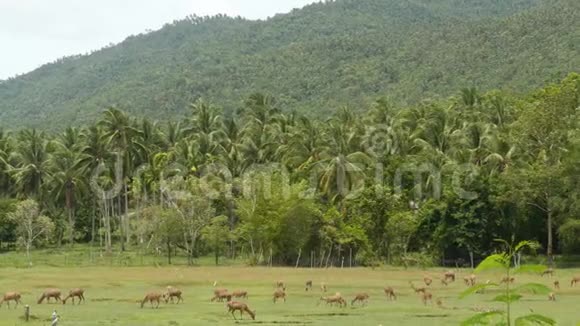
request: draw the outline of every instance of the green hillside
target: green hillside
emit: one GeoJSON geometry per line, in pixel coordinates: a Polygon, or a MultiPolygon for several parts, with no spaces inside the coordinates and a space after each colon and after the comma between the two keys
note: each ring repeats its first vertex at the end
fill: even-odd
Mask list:
{"type": "Polygon", "coordinates": [[[262,22],[221,16],[208,18],[192,17],[166,25],[159,31],[130,37],[120,44],[86,55],[66,58],[19,77],[0,82],[0,127],[30,126],[50,129],[93,121],[107,107],[116,106],[133,114],[155,118],[181,117],[193,99],[204,97],[228,109],[238,108],[243,98],[256,91],[274,94],[281,108],[323,115],[346,102],[354,107],[378,96],[387,95],[400,102],[412,102],[428,97],[450,95],[465,87],[475,86],[482,90],[500,88],[524,91],[558,80],[571,71],[580,71],[580,5],[577,0],[341,0],[334,2],[315,4],[262,22]]]}

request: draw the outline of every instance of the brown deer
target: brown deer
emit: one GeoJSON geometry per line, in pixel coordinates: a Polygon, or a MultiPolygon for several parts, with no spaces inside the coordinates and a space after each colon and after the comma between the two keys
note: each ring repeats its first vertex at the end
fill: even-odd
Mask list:
{"type": "Polygon", "coordinates": [[[455,272],[451,271],[448,271],[444,273],[444,280],[447,282],[454,282],[456,277],[456,276],[455,272]]]}
{"type": "Polygon", "coordinates": [[[580,276],[575,276],[577,277],[573,277],[571,281],[571,287],[575,287],[573,286],[577,285],[575,284],[580,282],[580,276]]]}
{"type": "Polygon", "coordinates": [[[476,282],[476,275],[472,274],[471,275],[464,277],[464,282],[469,286],[475,286],[476,282]]]}
{"type": "Polygon", "coordinates": [[[225,300],[227,301],[231,301],[232,295],[228,293],[228,290],[226,289],[218,289],[214,290],[214,296],[211,300],[211,302],[217,301],[222,302],[225,300]]]}
{"type": "Polygon", "coordinates": [[[248,298],[248,292],[243,290],[233,291],[232,296],[234,298],[248,298]]]}
{"type": "Polygon", "coordinates": [[[541,275],[542,277],[546,275],[549,275],[547,276],[552,277],[554,273],[553,267],[552,269],[551,267],[547,269],[541,273],[541,275]]]}
{"type": "Polygon", "coordinates": [[[560,289],[560,282],[557,280],[553,282],[555,289],[560,289]]]}
{"type": "Polygon", "coordinates": [[[236,320],[237,320],[235,316],[235,311],[239,311],[240,313],[240,318],[244,319],[243,318],[243,313],[246,312],[251,316],[252,320],[255,320],[255,311],[251,311],[247,305],[247,304],[239,302],[232,301],[228,301],[227,304],[228,310],[236,320]]]}
{"type": "Polygon", "coordinates": [[[279,299],[283,299],[284,302],[286,302],[286,294],[284,289],[278,288],[273,294],[273,302],[276,303],[279,299]]]}
{"type": "Polygon", "coordinates": [[[469,276],[465,276],[463,279],[466,286],[470,286],[471,283],[470,278],[469,276]]]}
{"type": "Polygon", "coordinates": [[[551,292],[548,297],[549,301],[556,301],[556,296],[554,292],[551,292]]]}
{"type": "Polygon", "coordinates": [[[42,303],[45,298],[47,301],[47,303],[49,303],[51,298],[54,298],[57,302],[62,301],[61,296],[61,291],[58,289],[46,289],[43,293],[39,299],[37,303],[40,304],[42,303]]]}
{"type": "Polygon", "coordinates": [[[174,303],[173,299],[177,297],[177,304],[184,301],[182,297],[182,291],[178,289],[171,286],[168,286],[166,291],[167,292],[163,294],[163,298],[165,299],[165,303],[168,303],[170,300],[172,304],[173,303],[174,303]]]}
{"type": "Polygon", "coordinates": [[[70,290],[68,295],[62,300],[63,304],[64,305],[69,298],[72,299],[73,304],[74,306],[75,301],[75,297],[78,298],[78,304],[85,301],[84,294],[84,289],[76,288],[71,290],[70,290]]]}
{"type": "Polygon", "coordinates": [[[426,291],[422,293],[421,297],[424,304],[426,306],[428,301],[432,303],[432,294],[426,291]]]}
{"type": "Polygon", "coordinates": [[[384,290],[385,295],[386,295],[389,300],[397,300],[397,297],[393,288],[391,287],[385,287],[384,290]]]}
{"type": "Polygon", "coordinates": [[[323,292],[327,292],[327,286],[323,281],[320,286],[321,291],[323,292]]]}
{"type": "Polygon", "coordinates": [[[284,281],[279,280],[279,281],[276,282],[276,288],[285,290],[286,288],[284,281]]]}
{"type": "Polygon", "coordinates": [[[426,288],[424,287],[418,287],[420,288],[415,287],[413,283],[411,282],[409,282],[411,286],[411,287],[415,292],[416,293],[424,293],[426,292],[426,288]]]}
{"type": "Polygon", "coordinates": [[[423,279],[426,286],[430,286],[432,283],[432,278],[431,278],[427,276],[426,275],[423,279]]]}
{"type": "Polygon", "coordinates": [[[154,301],[156,304],[155,308],[158,308],[160,304],[163,294],[161,293],[156,292],[152,292],[147,294],[142,301],[140,307],[143,308],[145,303],[148,302],[150,303],[151,307],[152,309],[154,301]]]}
{"type": "Polygon", "coordinates": [[[6,302],[9,309],[10,307],[10,301],[14,301],[16,303],[15,307],[19,306],[17,305],[22,303],[20,302],[21,297],[20,293],[16,292],[6,292],[0,301],[0,308],[4,302],[6,302]]]}
{"type": "Polygon", "coordinates": [[[313,284],[312,280],[308,280],[305,285],[305,291],[307,291],[312,290],[313,284]]]}
{"type": "Polygon", "coordinates": [[[442,285],[447,286],[448,286],[448,282],[445,278],[441,278],[440,280],[442,285]]]}
{"type": "Polygon", "coordinates": [[[503,277],[500,283],[500,284],[507,283],[513,284],[515,282],[515,278],[513,277],[509,277],[509,279],[506,275],[506,277],[503,277]]]}
{"type": "Polygon", "coordinates": [[[367,293],[358,293],[360,294],[356,294],[354,298],[351,302],[351,306],[354,306],[354,303],[359,302],[364,306],[367,304],[370,297],[367,293]]]}
{"type": "Polygon", "coordinates": [[[336,293],[335,295],[326,297],[321,297],[318,303],[319,305],[323,300],[328,306],[328,304],[333,305],[336,303],[340,307],[345,307],[348,305],[347,304],[346,300],[342,297],[340,293],[336,293]]]}

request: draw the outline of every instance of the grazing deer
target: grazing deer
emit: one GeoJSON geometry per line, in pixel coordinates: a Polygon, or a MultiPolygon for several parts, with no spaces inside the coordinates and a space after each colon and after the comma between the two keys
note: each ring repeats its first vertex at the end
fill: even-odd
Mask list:
{"type": "Polygon", "coordinates": [[[62,301],[61,296],[61,291],[58,289],[46,289],[43,293],[39,299],[37,303],[40,304],[42,303],[45,298],[47,301],[47,303],[49,303],[51,298],[54,298],[58,303],[58,301],[62,301]]]}
{"type": "Polygon", "coordinates": [[[248,298],[248,292],[243,290],[233,291],[232,296],[234,298],[248,298]]]}
{"type": "Polygon", "coordinates": [[[424,292],[423,292],[421,297],[424,304],[426,306],[428,301],[432,303],[432,294],[426,291],[424,292]]]}
{"type": "Polygon", "coordinates": [[[333,305],[336,303],[340,307],[345,307],[348,305],[347,304],[346,300],[342,297],[340,293],[336,293],[335,295],[326,297],[321,297],[318,303],[319,305],[323,300],[328,306],[328,304],[333,305]]]}
{"type": "Polygon", "coordinates": [[[556,301],[556,296],[554,292],[551,292],[548,297],[549,301],[556,301]]]}
{"type": "Polygon", "coordinates": [[[367,304],[370,297],[367,293],[360,293],[356,295],[355,295],[354,299],[351,302],[351,306],[352,306],[357,302],[362,302],[360,303],[364,306],[367,304]]]}
{"type": "Polygon", "coordinates": [[[222,302],[225,300],[227,301],[231,301],[232,295],[228,293],[228,290],[226,289],[218,289],[214,290],[214,296],[211,300],[211,302],[217,301],[222,302]]]}
{"type": "Polygon", "coordinates": [[[153,292],[147,294],[142,301],[140,307],[143,308],[145,303],[148,301],[150,304],[152,309],[153,307],[153,303],[156,302],[156,304],[155,308],[158,308],[160,304],[161,298],[163,297],[163,293],[153,292]]]}
{"type": "Polygon", "coordinates": [[[465,277],[464,276],[464,281],[465,285],[470,286],[474,286],[476,283],[476,276],[473,274],[470,275],[465,277]]]}
{"type": "Polygon", "coordinates": [[[451,271],[448,271],[444,273],[444,280],[447,282],[454,282],[456,277],[455,272],[451,271]]]}
{"type": "Polygon", "coordinates": [[[393,288],[391,287],[385,287],[384,290],[385,295],[386,295],[389,300],[397,300],[397,297],[393,288]]]}
{"type": "Polygon", "coordinates": [[[465,276],[463,279],[466,286],[470,286],[470,280],[469,276],[465,276]]]}
{"type": "Polygon", "coordinates": [[[165,303],[168,303],[170,300],[172,304],[173,303],[174,303],[173,299],[177,297],[177,304],[184,301],[182,297],[182,291],[178,289],[168,285],[166,293],[163,294],[163,298],[165,299],[165,303]]]}
{"type": "Polygon", "coordinates": [[[541,273],[541,275],[542,277],[546,275],[549,275],[547,276],[552,277],[554,273],[553,267],[552,269],[551,267],[547,269],[541,273]]]}
{"type": "Polygon", "coordinates": [[[509,279],[506,275],[506,277],[503,277],[500,283],[500,284],[507,283],[513,284],[515,282],[515,278],[513,277],[509,277],[509,279]]]}
{"type": "Polygon", "coordinates": [[[557,279],[555,282],[554,280],[554,284],[553,282],[555,288],[558,289],[560,289],[560,283],[557,279]]]}
{"type": "Polygon", "coordinates": [[[78,299],[78,304],[85,301],[84,294],[84,289],[76,288],[71,290],[70,290],[68,295],[62,300],[63,304],[64,305],[69,298],[72,299],[73,304],[74,306],[75,301],[74,301],[76,296],[78,299]]]}
{"type": "Polygon", "coordinates": [[[577,282],[578,284],[580,281],[580,276],[575,276],[577,277],[573,277],[571,281],[571,287],[575,286],[577,282]]]}
{"type": "Polygon", "coordinates": [[[280,280],[276,282],[276,288],[285,290],[286,288],[285,283],[282,281],[280,280]]]}
{"type": "Polygon", "coordinates": [[[232,301],[228,301],[227,304],[228,310],[236,320],[237,320],[235,316],[235,311],[239,311],[240,313],[240,318],[244,319],[243,318],[243,313],[246,312],[251,316],[252,320],[255,320],[255,311],[251,311],[247,305],[247,304],[239,302],[232,301]]]}
{"type": "Polygon", "coordinates": [[[327,292],[327,286],[323,281],[320,285],[320,288],[322,292],[327,292]]]}
{"type": "Polygon", "coordinates": [[[276,303],[279,299],[283,299],[284,302],[286,302],[286,294],[284,289],[278,288],[273,294],[273,302],[276,303]]]}
{"type": "Polygon", "coordinates": [[[448,282],[445,278],[441,278],[440,280],[442,285],[447,286],[448,286],[448,282]]]}
{"type": "Polygon", "coordinates": [[[413,283],[411,282],[409,282],[411,286],[411,287],[415,292],[416,293],[424,293],[426,292],[426,288],[425,287],[421,287],[419,288],[415,287],[413,283]]]}
{"type": "Polygon", "coordinates": [[[15,307],[19,306],[17,305],[22,303],[20,302],[21,297],[20,293],[16,292],[6,292],[0,301],[0,308],[5,301],[7,304],[8,308],[10,308],[10,301],[15,301],[16,305],[15,307]]]}
{"type": "Polygon", "coordinates": [[[430,286],[432,283],[432,278],[425,276],[424,279],[423,279],[426,286],[430,286]]]}
{"type": "Polygon", "coordinates": [[[312,280],[308,280],[305,285],[305,291],[313,290],[312,289],[313,284],[312,280]]]}

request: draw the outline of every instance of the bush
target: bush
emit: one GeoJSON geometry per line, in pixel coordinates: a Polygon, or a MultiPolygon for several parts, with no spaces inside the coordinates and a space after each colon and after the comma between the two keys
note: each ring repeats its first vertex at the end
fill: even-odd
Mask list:
{"type": "Polygon", "coordinates": [[[569,254],[580,253],[580,220],[569,220],[559,228],[560,242],[561,248],[564,254],[569,254]]]}

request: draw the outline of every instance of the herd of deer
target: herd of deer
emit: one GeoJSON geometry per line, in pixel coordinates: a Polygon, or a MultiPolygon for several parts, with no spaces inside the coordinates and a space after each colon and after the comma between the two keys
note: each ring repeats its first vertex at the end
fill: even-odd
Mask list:
{"type": "MultiPolygon", "coordinates": [[[[209,301],[226,302],[227,311],[236,319],[235,312],[240,312],[240,319],[245,312],[254,320],[256,312],[251,310],[246,303],[232,300],[241,298],[248,299],[248,291],[239,290],[229,293],[227,289],[214,289],[214,295],[209,301]]],[[[174,303],[174,299],[178,303],[183,302],[182,291],[169,285],[164,292],[152,292],[147,294],[141,302],[141,309],[148,301],[152,308],[158,308],[162,301],[174,303]]],[[[65,298],[61,300],[61,291],[57,289],[46,289],[36,303],[41,304],[45,299],[48,303],[52,299],[65,305],[69,298],[75,304],[75,298],[78,299],[78,304],[85,301],[84,290],[80,288],[71,289],[65,298]]],[[[415,293],[420,295],[421,300],[424,305],[433,302],[433,295],[429,290],[433,282],[431,277],[425,276],[423,280],[425,287],[416,287],[412,281],[408,282],[415,293]]],[[[329,296],[321,296],[318,305],[323,302],[330,306],[347,307],[347,300],[339,293],[329,296]]],[[[273,294],[273,302],[275,303],[282,299],[286,303],[286,284],[282,281],[277,281],[275,285],[275,290],[273,294]]],[[[0,300],[0,308],[4,302],[10,307],[10,302],[15,302],[16,306],[21,303],[21,294],[17,292],[7,292],[0,300]]],[[[368,303],[370,297],[369,293],[357,293],[351,301],[351,307],[358,303],[364,306],[368,303]]],[[[440,279],[442,285],[447,286],[456,280],[456,274],[452,270],[444,273],[440,279]]],[[[397,300],[397,296],[393,287],[385,287],[383,290],[388,300],[397,300]]],[[[475,286],[478,278],[472,274],[463,278],[465,286],[475,286]]],[[[515,277],[504,277],[499,283],[515,283],[515,277]]],[[[305,292],[312,291],[313,282],[309,279],[305,284],[305,292]]],[[[580,283],[580,275],[571,279],[571,288],[580,283]]],[[[553,277],[554,270],[549,268],[540,275],[553,277]]],[[[320,283],[320,292],[327,293],[327,287],[325,283],[320,283]]],[[[551,301],[556,301],[556,294],[552,291],[547,298],[551,301]]],[[[553,283],[555,289],[560,289],[560,282],[556,279],[553,283]]],[[[443,302],[439,297],[436,301],[437,306],[443,307],[443,302]]],[[[486,283],[490,283],[489,279],[486,283]]]]}

